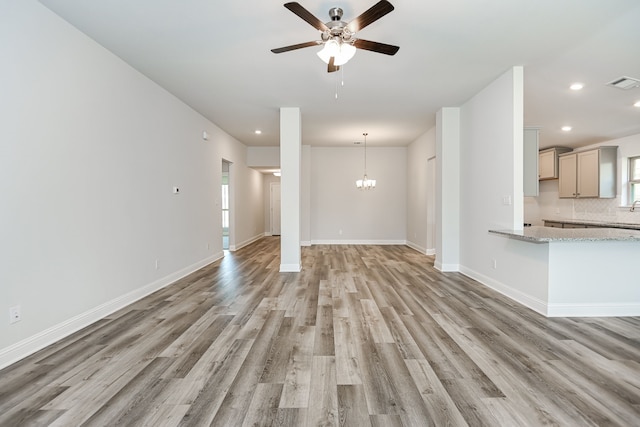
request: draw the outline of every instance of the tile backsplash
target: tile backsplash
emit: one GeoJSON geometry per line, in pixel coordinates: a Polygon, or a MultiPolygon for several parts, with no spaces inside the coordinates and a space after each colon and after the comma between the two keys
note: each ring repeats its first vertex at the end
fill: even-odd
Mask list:
{"type": "Polygon", "coordinates": [[[534,225],[543,225],[543,219],[552,220],[573,219],[640,224],[640,205],[635,212],[630,212],[629,207],[620,207],[621,202],[620,197],[612,199],[559,199],[558,194],[558,180],[540,181],[540,192],[538,197],[524,197],[524,215],[525,223],[530,223],[534,225]]]}
{"type": "Polygon", "coordinates": [[[612,222],[635,223],[640,223],[640,209],[630,213],[630,209],[626,207],[620,207],[621,202],[619,196],[614,199],[578,199],[574,200],[573,219],[579,219],[601,221],[612,222]]]}

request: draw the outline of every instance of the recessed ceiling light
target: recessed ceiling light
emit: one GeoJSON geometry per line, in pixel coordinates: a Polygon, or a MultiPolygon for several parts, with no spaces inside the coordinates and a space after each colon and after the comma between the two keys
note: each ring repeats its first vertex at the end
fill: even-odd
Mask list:
{"type": "Polygon", "coordinates": [[[259,135],[263,132],[261,130],[257,129],[253,132],[257,135],[259,135]]]}
{"type": "Polygon", "coordinates": [[[572,127],[570,126],[564,126],[560,129],[563,131],[568,132],[572,130],[572,127]]]}
{"type": "Polygon", "coordinates": [[[640,101],[638,101],[633,104],[635,107],[640,107],[640,101]]]}
{"type": "Polygon", "coordinates": [[[576,91],[583,89],[584,85],[581,83],[577,82],[572,84],[571,83],[570,89],[576,91]]]}

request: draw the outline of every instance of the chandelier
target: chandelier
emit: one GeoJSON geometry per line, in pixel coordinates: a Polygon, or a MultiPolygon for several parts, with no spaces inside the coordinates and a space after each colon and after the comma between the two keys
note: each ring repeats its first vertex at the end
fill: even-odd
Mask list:
{"type": "Polygon", "coordinates": [[[356,188],[363,190],[367,190],[375,188],[376,183],[376,179],[369,179],[367,175],[366,166],[366,140],[368,133],[363,133],[364,139],[364,174],[363,179],[356,180],[356,188]]]}

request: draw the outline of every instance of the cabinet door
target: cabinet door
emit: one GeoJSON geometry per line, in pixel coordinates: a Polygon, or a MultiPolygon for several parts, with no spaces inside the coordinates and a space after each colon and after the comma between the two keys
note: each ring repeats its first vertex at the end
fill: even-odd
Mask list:
{"type": "Polygon", "coordinates": [[[576,196],[577,173],[576,154],[569,154],[571,155],[559,156],[559,198],[575,198],[576,196]]]}
{"type": "Polygon", "coordinates": [[[583,198],[588,197],[599,197],[599,150],[593,150],[591,151],[582,152],[577,154],[577,197],[583,198]]]}
{"type": "Polygon", "coordinates": [[[540,180],[551,179],[557,178],[556,171],[556,161],[555,150],[543,152],[539,152],[539,176],[538,174],[540,180]]]}

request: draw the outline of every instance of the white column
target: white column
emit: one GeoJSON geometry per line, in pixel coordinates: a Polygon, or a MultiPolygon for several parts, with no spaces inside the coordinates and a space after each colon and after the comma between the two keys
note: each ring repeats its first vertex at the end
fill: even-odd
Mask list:
{"type": "Polygon", "coordinates": [[[310,219],[311,209],[311,172],[311,148],[308,144],[302,146],[301,195],[301,246],[310,246],[311,244],[310,219]]]}
{"type": "Polygon", "coordinates": [[[281,257],[280,272],[301,272],[301,244],[300,236],[301,231],[300,224],[301,200],[300,196],[301,174],[301,119],[300,108],[280,108],[280,150],[281,184],[281,257]]]}
{"type": "Polygon", "coordinates": [[[436,259],[434,265],[440,271],[459,271],[460,242],[460,108],[443,108],[437,113],[436,120],[436,252],[436,259]]]}
{"type": "Polygon", "coordinates": [[[512,68],[513,100],[513,163],[514,167],[513,176],[514,185],[513,190],[513,230],[522,230],[524,225],[524,175],[523,171],[524,167],[524,137],[523,133],[524,125],[524,70],[522,66],[517,66],[512,68]]]}

